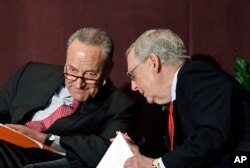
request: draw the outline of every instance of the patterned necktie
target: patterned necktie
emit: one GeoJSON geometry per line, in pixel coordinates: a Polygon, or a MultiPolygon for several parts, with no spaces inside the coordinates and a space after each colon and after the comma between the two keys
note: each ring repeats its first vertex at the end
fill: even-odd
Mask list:
{"type": "Polygon", "coordinates": [[[173,110],[173,102],[170,102],[169,107],[168,123],[168,130],[170,141],[170,149],[173,150],[174,146],[174,125],[173,110]]]}
{"type": "Polygon", "coordinates": [[[55,112],[54,112],[49,116],[42,120],[36,121],[30,121],[25,123],[25,126],[27,126],[34,129],[42,132],[43,131],[47,130],[57,119],[68,116],[74,113],[79,106],[80,102],[74,100],[71,105],[66,105],[64,104],[58,107],[55,112]]]}

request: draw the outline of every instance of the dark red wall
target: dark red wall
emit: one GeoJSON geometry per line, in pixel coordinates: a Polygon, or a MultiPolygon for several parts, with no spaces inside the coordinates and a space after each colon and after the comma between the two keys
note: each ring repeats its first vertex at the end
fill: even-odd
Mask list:
{"type": "Polygon", "coordinates": [[[4,84],[9,77],[13,74],[19,66],[28,61],[39,61],[43,62],[64,64],[65,54],[65,46],[68,36],[78,28],[91,26],[100,27],[108,31],[114,39],[116,45],[115,56],[115,61],[116,65],[112,74],[112,78],[118,87],[122,86],[128,80],[125,75],[126,67],[126,62],[124,58],[124,52],[132,41],[145,30],[152,28],[166,27],[172,29],[182,37],[190,54],[204,54],[213,56],[223,67],[228,73],[233,73],[235,57],[234,52],[238,52],[250,62],[250,54],[248,49],[250,36],[250,24],[249,20],[250,14],[250,2],[247,0],[235,1],[237,0],[223,0],[217,1],[205,0],[201,1],[197,0],[137,0],[115,1],[117,0],[103,1],[105,0],[93,1],[75,0],[71,1],[65,0],[2,0],[0,3],[0,31],[1,35],[0,42],[0,88],[4,84]]]}
{"type": "MultiPolygon", "coordinates": [[[[80,27],[90,27],[88,26],[100,27],[109,32],[115,41],[115,52],[114,54],[115,66],[111,76],[116,86],[125,88],[128,81],[125,74],[126,70],[126,61],[124,57],[124,53],[128,46],[143,32],[148,29],[155,28],[170,28],[180,35],[184,41],[190,55],[201,54],[209,55],[219,62],[225,70],[232,74],[234,70],[235,52],[239,53],[250,62],[250,52],[249,48],[250,34],[250,0],[154,0],[108,0],[88,1],[82,0],[0,0],[0,87],[2,87],[9,77],[24,63],[28,61],[35,61],[51,63],[64,64],[66,41],[70,34],[80,27]]],[[[145,147],[145,153],[151,153],[148,155],[157,155],[157,147],[152,147],[152,144],[157,144],[162,131],[160,128],[164,123],[160,108],[152,106],[145,106],[145,110],[138,124],[138,130],[147,136],[146,144],[151,144],[145,147]],[[156,122],[159,120],[163,122],[156,122]]]]}

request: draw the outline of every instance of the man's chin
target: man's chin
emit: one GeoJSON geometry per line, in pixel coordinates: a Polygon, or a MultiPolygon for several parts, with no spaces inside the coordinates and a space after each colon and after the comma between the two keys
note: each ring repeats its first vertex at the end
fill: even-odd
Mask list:
{"type": "Polygon", "coordinates": [[[146,98],[148,103],[151,104],[155,104],[162,105],[167,104],[165,103],[159,99],[150,98],[146,98]]]}
{"type": "Polygon", "coordinates": [[[82,102],[87,100],[89,96],[77,95],[77,94],[73,96],[74,99],[78,101],[82,102]]]}
{"type": "Polygon", "coordinates": [[[154,104],[154,103],[153,99],[147,98],[146,99],[149,104],[154,104]]]}

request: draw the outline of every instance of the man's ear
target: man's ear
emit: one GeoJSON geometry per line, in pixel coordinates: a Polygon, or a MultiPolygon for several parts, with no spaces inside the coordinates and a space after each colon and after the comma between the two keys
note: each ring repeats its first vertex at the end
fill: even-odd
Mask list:
{"type": "Polygon", "coordinates": [[[155,72],[160,72],[161,68],[162,64],[161,66],[161,61],[159,57],[160,56],[155,55],[157,54],[152,53],[148,56],[150,57],[148,58],[152,63],[153,68],[157,71],[155,72]]]}

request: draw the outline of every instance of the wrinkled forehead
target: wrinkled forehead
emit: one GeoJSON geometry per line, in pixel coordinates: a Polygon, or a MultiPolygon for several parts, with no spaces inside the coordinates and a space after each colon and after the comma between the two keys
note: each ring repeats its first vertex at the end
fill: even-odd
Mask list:
{"type": "Polygon", "coordinates": [[[80,70],[92,69],[97,70],[102,68],[105,62],[105,60],[103,54],[103,48],[99,46],[94,46],[76,43],[72,43],[69,47],[67,53],[66,65],[68,65],[72,66],[77,69],[80,70]]]}

